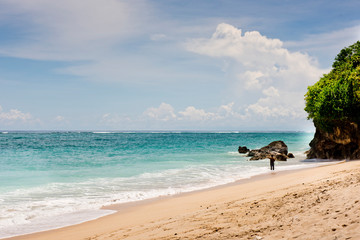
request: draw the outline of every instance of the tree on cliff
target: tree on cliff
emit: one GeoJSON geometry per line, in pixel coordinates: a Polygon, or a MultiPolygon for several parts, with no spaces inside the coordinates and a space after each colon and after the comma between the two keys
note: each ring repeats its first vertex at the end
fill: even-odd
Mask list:
{"type": "Polygon", "coordinates": [[[360,123],[360,41],[357,41],[356,43],[341,50],[335,59],[330,73],[326,74],[316,83],[312,86],[308,86],[308,91],[305,96],[306,105],[305,110],[308,114],[308,119],[313,119],[315,126],[323,130],[331,130],[333,126],[343,122],[353,122],[360,123]]]}

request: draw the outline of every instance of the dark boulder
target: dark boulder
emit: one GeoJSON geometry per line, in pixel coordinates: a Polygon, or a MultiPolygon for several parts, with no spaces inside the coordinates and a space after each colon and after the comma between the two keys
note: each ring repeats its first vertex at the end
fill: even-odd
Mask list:
{"type": "Polygon", "coordinates": [[[256,150],[250,150],[247,155],[247,157],[252,157],[256,155],[259,151],[258,149],[256,150]]]}
{"type": "Polygon", "coordinates": [[[288,156],[284,154],[278,153],[279,154],[275,154],[274,157],[276,161],[287,161],[288,157],[288,156]]]}
{"type": "Polygon", "coordinates": [[[294,153],[288,153],[287,156],[289,158],[294,158],[296,157],[292,154],[294,153]]]}
{"type": "Polygon", "coordinates": [[[246,153],[250,151],[250,149],[249,149],[245,146],[240,146],[239,145],[238,152],[242,154],[246,153]]]}
{"type": "Polygon", "coordinates": [[[266,151],[271,152],[271,151],[287,155],[288,153],[288,148],[286,144],[282,141],[273,141],[268,145],[260,149],[262,151],[266,151]]]}
{"type": "Polygon", "coordinates": [[[259,149],[254,149],[256,150],[252,150],[246,155],[249,157],[251,157],[250,160],[256,160],[265,159],[267,156],[267,154],[263,152],[260,152],[259,149]]]}
{"type": "Polygon", "coordinates": [[[282,141],[275,141],[270,143],[270,144],[259,149],[250,150],[247,156],[252,158],[249,159],[252,160],[256,160],[265,159],[272,155],[276,160],[281,161],[286,161],[288,152],[288,148],[286,144],[282,141]]]}

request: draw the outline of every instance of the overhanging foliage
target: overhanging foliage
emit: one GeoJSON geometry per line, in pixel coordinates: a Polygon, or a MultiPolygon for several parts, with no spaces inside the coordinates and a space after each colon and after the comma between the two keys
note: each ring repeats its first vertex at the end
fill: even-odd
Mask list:
{"type": "Polygon", "coordinates": [[[326,74],[316,83],[312,86],[308,86],[308,91],[305,95],[306,106],[305,110],[308,114],[308,119],[313,119],[316,126],[321,128],[324,130],[328,130],[332,128],[335,123],[347,121],[360,123],[360,41],[357,41],[356,43],[346,48],[342,49],[335,59],[330,73],[326,74]]]}

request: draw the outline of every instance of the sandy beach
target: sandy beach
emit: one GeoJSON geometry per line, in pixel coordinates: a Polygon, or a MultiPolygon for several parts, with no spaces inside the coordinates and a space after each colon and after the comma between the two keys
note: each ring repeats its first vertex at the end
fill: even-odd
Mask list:
{"type": "Polygon", "coordinates": [[[116,239],[360,239],[360,161],[352,161],[308,169],[288,172],[275,172],[248,180],[203,191],[129,204],[110,206],[109,209],[117,209],[117,213],[92,221],[68,227],[34,234],[10,238],[16,240],[25,239],[30,240],[85,239],[89,240],[116,239]]]}

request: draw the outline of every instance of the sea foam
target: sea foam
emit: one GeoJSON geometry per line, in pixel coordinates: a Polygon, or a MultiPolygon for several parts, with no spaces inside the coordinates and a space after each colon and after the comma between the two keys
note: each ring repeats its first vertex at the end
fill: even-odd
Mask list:
{"type": "Polygon", "coordinates": [[[6,237],[66,226],[110,214],[110,211],[100,210],[103,206],[120,203],[124,203],[194,191],[230,183],[257,175],[270,172],[268,160],[252,161],[236,152],[239,145],[245,145],[253,149],[267,144],[271,141],[281,139],[289,143],[289,150],[295,153],[296,158],[276,164],[275,169],[279,171],[314,166],[319,163],[302,162],[304,155],[299,154],[307,147],[311,135],[299,133],[211,133],[195,132],[178,133],[172,132],[140,133],[110,132],[97,132],[33,132],[0,134],[0,163],[2,167],[0,171],[0,237],[6,237]]]}

